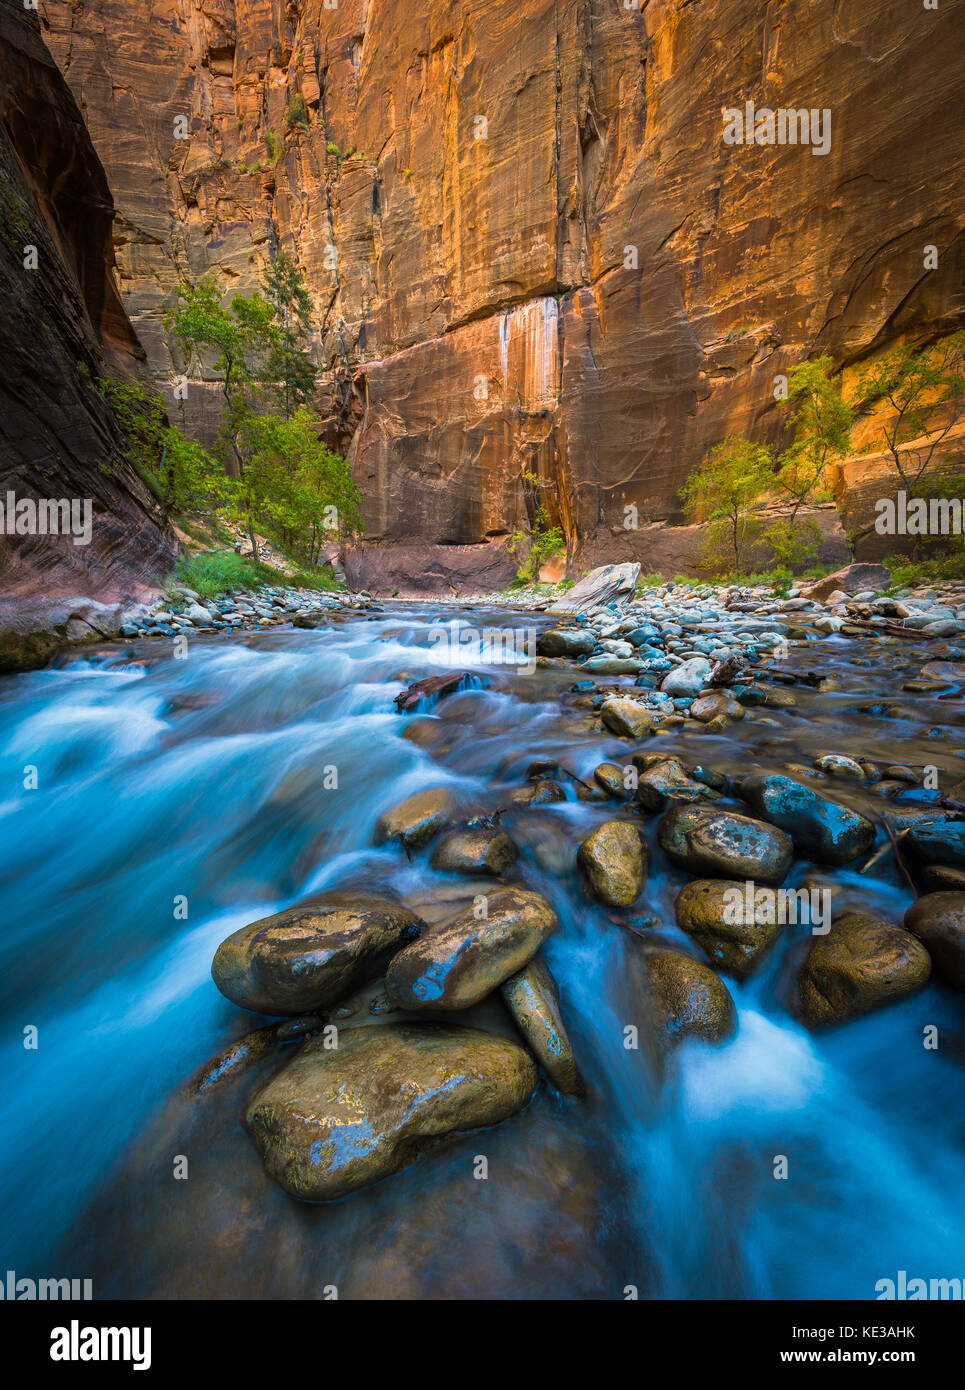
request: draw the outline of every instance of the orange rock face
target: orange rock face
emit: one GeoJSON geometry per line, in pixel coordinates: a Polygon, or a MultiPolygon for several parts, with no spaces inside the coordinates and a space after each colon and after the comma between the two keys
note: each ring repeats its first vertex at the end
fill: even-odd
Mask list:
{"type": "MultiPolygon", "coordinates": [[[[161,319],[177,280],[214,270],[226,289],[252,289],[273,246],[294,250],[313,296],[332,438],[350,452],[365,495],[368,544],[355,569],[362,582],[407,546],[486,547],[486,566],[534,503],[521,474],[534,471],[573,549],[588,553],[637,511],[641,526],[678,514],[677,487],[716,441],[736,431],[776,442],[781,428],[773,381],[805,356],[828,350],[842,366],[902,335],[922,339],[953,327],[962,317],[962,107],[957,61],[965,34],[962,5],[848,0],[638,0],[474,0],[385,5],[353,0],[114,0],[40,0],[47,41],[80,103],[117,202],[116,245],[122,295],[157,378],[170,384],[176,367],[161,319]],[[725,113],[813,110],[812,143],[726,144],[725,113]],[[926,246],[937,247],[937,269],[924,269],[926,246]]],[[[185,422],[203,429],[215,392],[193,384],[185,422]]],[[[643,529],[637,554],[648,569],[643,529]]]]}

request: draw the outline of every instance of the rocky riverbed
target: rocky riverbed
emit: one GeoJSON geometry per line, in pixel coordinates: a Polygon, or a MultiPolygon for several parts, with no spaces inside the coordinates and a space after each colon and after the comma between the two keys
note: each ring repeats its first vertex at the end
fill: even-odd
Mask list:
{"type": "Polygon", "coordinates": [[[965,1215],[949,1177],[960,1158],[965,965],[964,594],[960,587],[882,595],[859,568],[782,598],[762,589],[668,585],[638,593],[625,573],[592,575],[590,589],[430,609],[355,596],[235,595],[200,615],[190,594],[120,642],[6,682],[0,728],[7,757],[33,760],[54,784],[46,808],[24,791],[18,817],[35,818],[36,856],[9,865],[6,978],[41,1021],[40,1115],[7,1136],[48,1173],[48,1203],[24,1195],[21,1248],[92,1255],[105,1292],[339,1296],[621,1296],[629,1283],[644,1296],[872,1296],[874,1271],[960,1264],[965,1215]],[[64,935],[56,982],[30,942],[37,902],[51,894],[64,935]],[[78,1173],[64,1170],[62,1136],[85,1113],[78,1173]],[[48,883],[38,871],[53,836],[66,847],[48,883]],[[187,624],[198,631],[185,661],[169,650],[187,624]],[[774,1181],[775,1155],[788,1157],[793,1181],[774,1181]],[[788,1239],[807,1253],[789,1266],[788,1239]]]}

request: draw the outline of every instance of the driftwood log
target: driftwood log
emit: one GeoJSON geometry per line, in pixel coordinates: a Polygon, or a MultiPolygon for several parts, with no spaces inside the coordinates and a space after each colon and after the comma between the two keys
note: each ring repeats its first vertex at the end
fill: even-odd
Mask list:
{"type": "Polygon", "coordinates": [[[410,712],[423,701],[435,697],[442,697],[457,690],[463,681],[471,678],[469,672],[452,672],[437,676],[425,678],[412,684],[394,698],[398,713],[410,712]]]}

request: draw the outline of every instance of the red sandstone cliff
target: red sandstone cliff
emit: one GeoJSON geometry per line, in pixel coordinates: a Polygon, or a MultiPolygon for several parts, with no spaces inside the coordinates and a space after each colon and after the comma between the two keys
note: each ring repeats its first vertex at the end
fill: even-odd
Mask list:
{"type": "Polygon", "coordinates": [[[177,546],[144,485],[122,457],[122,439],[109,409],[87,382],[103,369],[106,353],[119,363],[143,355],[128,323],[113,280],[111,238],[114,211],[106,181],[73,98],[39,36],[38,24],[16,0],[0,0],[0,361],[0,506],[4,510],[0,537],[0,628],[4,628],[10,607],[26,627],[43,620],[40,609],[66,594],[118,599],[132,596],[170,566],[177,546]],[[10,534],[9,496],[19,502],[49,499],[91,503],[89,544],[77,544],[70,534],[10,534]]]}
{"type": "MultiPolygon", "coordinates": [[[[598,557],[614,540],[647,563],[648,533],[623,533],[624,506],[635,503],[642,523],[674,516],[677,486],[713,443],[732,431],[772,440],[780,429],[773,380],[804,356],[827,350],[843,365],[900,336],[927,340],[962,320],[963,0],[944,0],[936,11],[898,0],[607,0],[437,0],[393,5],[351,0],[40,0],[46,39],[80,104],[116,199],[115,240],[123,300],[158,378],[170,382],[175,368],[160,319],[178,279],[214,270],[226,288],[253,287],[273,245],[294,249],[314,297],[333,437],[350,450],[366,499],[368,545],[352,571],[361,583],[428,567],[441,585],[486,567],[486,582],[503,580],[513,568],[498,543],[525,515],[524,467],[545,478],[574,551],[598,557]],[[725,145],[722,109],[769,106],[831,112],[831,149],[821,156],[807,146],[725,145]],[[938,247],[938,269],[924,270],[924,246],[938,247]]],[[[214,392],[195,386],[185,421],[202,429],[214,392]]]]}

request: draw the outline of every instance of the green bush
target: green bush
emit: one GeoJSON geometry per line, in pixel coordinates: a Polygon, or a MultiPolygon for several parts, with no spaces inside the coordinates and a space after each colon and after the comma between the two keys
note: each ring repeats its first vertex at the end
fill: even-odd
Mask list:
{"type": "Polygon", "coordinates": [[[299,571],[289,576],[272,566],[239,555],[232,550],[202,552],[197,555],[180,557],[168,581],[168,589],[177,584],[195,591],[203,599],[213,599],[234,590],[242,588],[255,589],[266,586],[286,586],[323,591],[333,590],[339,587],[332,576],[323,572],[310,574],[299,571]]]}

